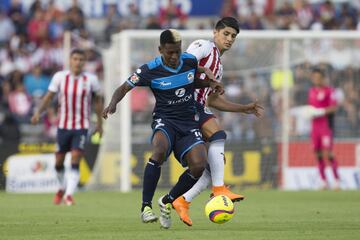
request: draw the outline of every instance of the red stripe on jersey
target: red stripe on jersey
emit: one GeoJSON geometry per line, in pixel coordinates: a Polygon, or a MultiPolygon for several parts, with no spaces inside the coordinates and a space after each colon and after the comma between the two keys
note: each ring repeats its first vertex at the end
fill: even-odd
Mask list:
{"type": "Polygon", "coordinates": [[[74,82],[73,94],[72,99],[72,115],[73,113],[72,118],[72,129],[75,129],[76,115],[76,103],[77,87],[79,79],[75,79],[74,82]]]}
{"type": "Polygon", "coordinates": [[[211,51],[208,55],[208,57],[207,55],[204,59],[203,57],[199,62],[200,67],[201,66],[205,66],[205,65],[210,57],[211,55],[211,51]]]}
{"type": "Polygon", "coordinates": [[[80,110],[81,116],[80,120],[81,118],[81,129],[85,128],[84,127],[84,100],[86,92],[85,86],[87,79],[87,78],[85,75],[83,79],[84,80],[83,83],[83,90],[81,96],[81,108],[80,110]]]}
{"type": "Polygon", "coordinates": [[[197,93],[197,97],[196,101],[199,102],[200,102],[203,96],[204,92],[204,88],[201,88],[198,94],[197,93]]]}
{"type": "Polygon", "coordinates": [[[218,62],[217,62],[215,70],[214,69],[213,73],[216,79],[216,77],[217,73],[219,69],[220,62],[220,58],[218,58],[218,62]]]}
{"type": "Polygon", "coordinates": [[[217,58],[217,50],[215,46],[213,49],[214,58],[213,56],[212,62],[210,67],[209,67],[212,72],[214,69],[217,58]]]}
{"type": "Polygon", "coordinates": [[[69,78],[69,74],[66,75],[66,76],[64,92],[65,102],[65,111],[64,124],[63,128],[66,129],[67,125],[68,113],[68,94],[69,78]]]}

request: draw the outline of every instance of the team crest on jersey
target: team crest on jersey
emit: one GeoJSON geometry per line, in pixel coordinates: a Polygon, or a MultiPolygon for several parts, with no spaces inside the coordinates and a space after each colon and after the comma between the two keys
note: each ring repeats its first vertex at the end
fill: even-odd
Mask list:
{"type": "Polygon", "coordinates": [[[130,81],[131,83],[136,84],[139,80],[139,76],[135,73],[134,72],[130,78],[130,81]]]}
{"type": "Polygon", "coordinates": [[[188,73],[187,77],[190,83],[191,82],[194,80],[194,75],[191,71],[190,73],[188,73]]]}
{"type": "Polygon", "coordinates": [[[181,89],[177,89],[175,92],[175,95],[179,97],[183,97],[185,94],[186,90],[183,88],[179,88],[181,89]]]}

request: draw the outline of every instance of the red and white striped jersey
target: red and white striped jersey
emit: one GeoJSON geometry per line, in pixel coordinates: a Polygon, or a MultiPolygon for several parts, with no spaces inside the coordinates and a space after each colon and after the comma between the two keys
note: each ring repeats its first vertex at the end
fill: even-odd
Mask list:
{"type": "Polygon", "coordinates": [[[100,91],[100,85],[97,76],[86,72],[84,72],[77,76],[72,75],[70,71],[66,70],[57,72],[53,77],[48,88],[50,92],[58,93],[60,122],[59,120],[58,128],[63,129],[88,129],[90,122],[91,96],[94,91],[97,95],[100,91]]]}
{"type": "MultiPolygon", "coordinates": [[[[223,74],[223,66],[220,57],[220,53],[216,46],[214,42],[207,40],[197,40],[192,42],[186,51],[188,53],[194,55],[197,59],[199,65],[210,69],[213,73],[217,81],[221,81],[223,74]]],[[[204,88],[202,89],[196,89],[195,94],[195,100],[200,103],[205,105],[207,98],[211,91],[211,88],[204,88]]],[[[206,74],[202,72],[198,78],[202,79],[206,79],[206,74]]]]}

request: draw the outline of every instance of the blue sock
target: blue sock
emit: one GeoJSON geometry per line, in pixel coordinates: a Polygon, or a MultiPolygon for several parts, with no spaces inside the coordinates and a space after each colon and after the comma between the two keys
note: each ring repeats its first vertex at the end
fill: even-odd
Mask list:
{"type": "Polygon", "coordinates": [[[146,205],[147,206],[152,207],[152,201],[157,185],[159,179],[161,174],[161,166],[155,161],[151,159],[149,159],[149,161],[146,166],[144,172],[143,183],[142,202],[142,206],[141,210],[142,212],[146,205]]]}
{"type": "Polygon", "coordinates": [[[186,170],[179,178],[178,182],[175,185],[170,191],[162,200],[164,204],[168,203],[172,203],[175,199],[182,195],[192,188],[192,187],[197,181],[199,179],[194,177],[190,174],[189,170],[186,170]]]}

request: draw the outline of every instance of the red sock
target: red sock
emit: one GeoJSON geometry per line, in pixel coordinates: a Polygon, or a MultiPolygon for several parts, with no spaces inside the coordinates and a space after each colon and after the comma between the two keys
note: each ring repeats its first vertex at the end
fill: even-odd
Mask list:
{"type": "Polygon", "coordinates": [[[338,170],[338,166],[337,161],[334,157],[332,157],[328,160],[330,160],[332,168],[333,173],[336,180],[339,180],[338,170]]]}
{"type": "Polygon", "coordinates": [[[326,181],[325,168],[325,161],[322,159],[318,159],[318,167],[320,175],[322,180],[326,181]]]}

